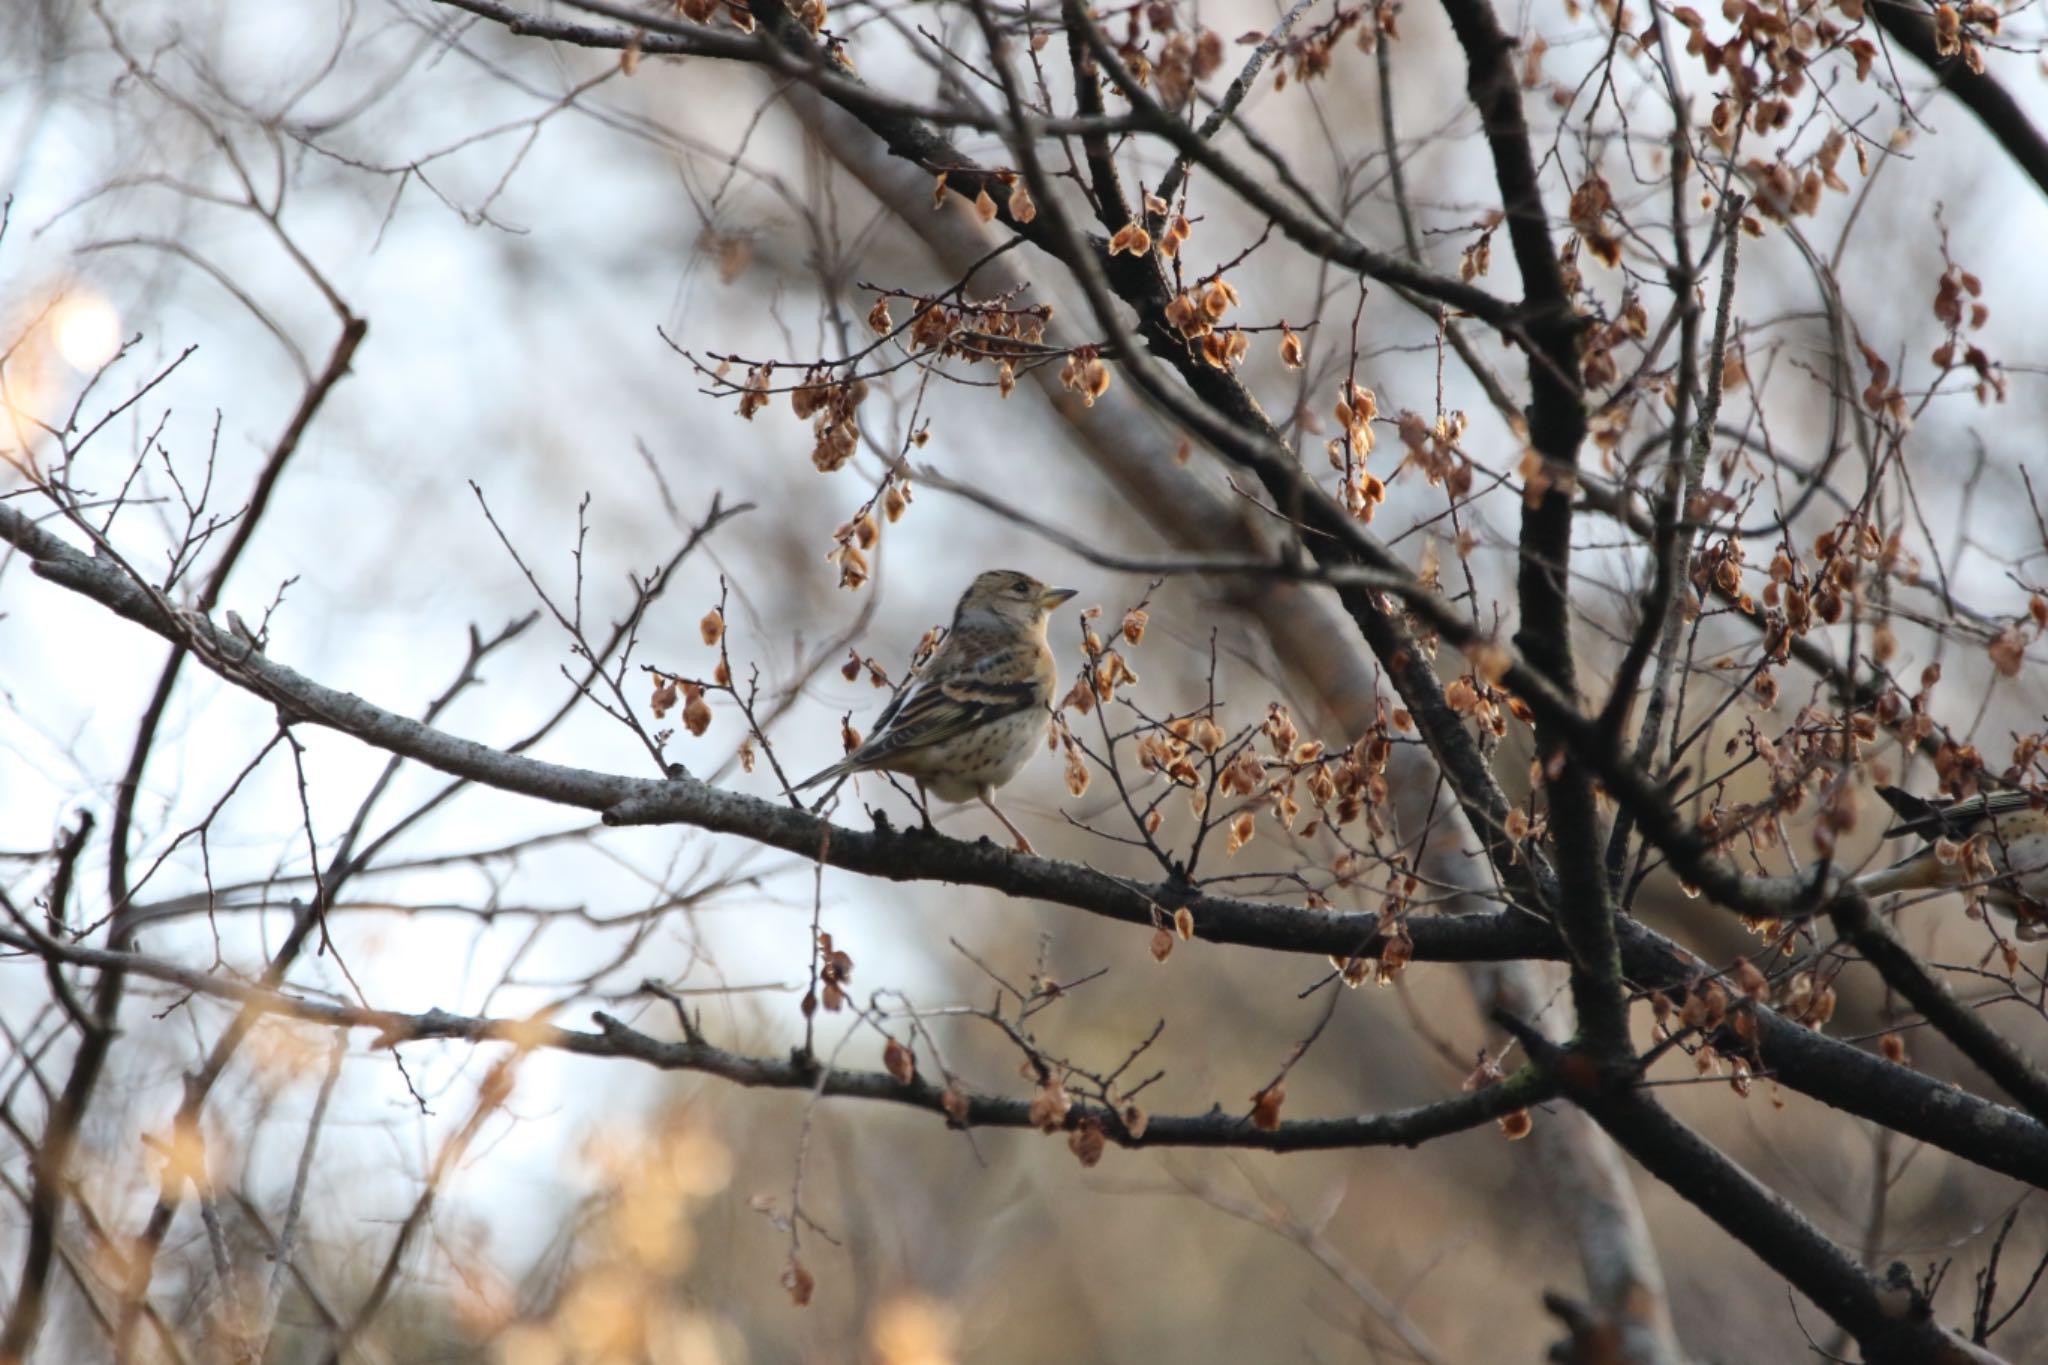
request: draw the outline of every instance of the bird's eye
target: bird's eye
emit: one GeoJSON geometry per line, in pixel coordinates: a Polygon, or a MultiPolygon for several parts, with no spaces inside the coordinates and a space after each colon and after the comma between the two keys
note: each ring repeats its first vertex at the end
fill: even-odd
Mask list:
{"type": "Polygon", "coordinates": [[[1029,588],[1027,584],[1021,582],[1013,585],[1013,592],[1020,596],[1029,596],[1029,588]]]}

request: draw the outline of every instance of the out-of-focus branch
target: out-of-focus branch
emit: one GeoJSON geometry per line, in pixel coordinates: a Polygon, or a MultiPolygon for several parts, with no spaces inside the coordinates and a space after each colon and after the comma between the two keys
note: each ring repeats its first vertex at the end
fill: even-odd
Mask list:
{"type": "MultiPolygon", "coordinates": [[[[1617,1365],[1683,1365],[1687,1358],[1672,1322],[1663,1268],[1622,1155],[1589,1116],[1574,1107],[1555,1106],[1535,1123],[1525,1143],[1549,1208],[1578,1249],[1589,1305],[1581,1310],[1604,1339],[1618,1344],[1617,1365]]],[[[1548,963],[1526,962],[1468,965],[1482,1013],[1502,1012],[1533,1023],[1548,1038],[1561,1045],[1574,1032],[1560,997],[1560,972],[1548,963]]]]}
{"type": "Polygon", "coordinates": [[[1399,1339],[1408,1356],[1421,1365],[1445,1365],[1445,1359],[1396,1301],[1388,1297],[1361,1269],[1321,1232],[1327,1218],[1309,1222],[1292,1211],[1271,1191],[1259,1185],[1257,1202],[1236,1197],[1208,1182],[1181,1175],[1181,1184],[1207,1205],[1239,1220],[1271,1231],[1302,1248],[1365,1307],[1370,1314],[1399,1339]]]}
{"type": "MultiPolygon", "coordinates": [[[[298,1234],[306,1190],[312,1174],[315,1155],[327,1113],[346,1055],[346,1033],[336,1032],[331,1046],[327,1066],[308,1121],[285,1210],[270,1250],[273,1270],[262,1297],[261,1315],[252,1336],[263,1352],[275,1330],[288,1276],[303,1274],[296,1260],[298,1234]]],[[[316,1306],[326,1315],[324,1302],[316,1306]]],[[[252,1211],[245,1203],[245,1216],[252,1211]]]]}
{"type": "MultiPolygon", "coordinates": [[[[541,1020],[473,1017],[440,1010],[408,1013],[324,1002],[167,963],[150,956],[59,944],[0,927],[0,944],[79,966],[131,972],[236,1003],[246,1012],[287,1017],[327,1027],[376,1030],[378,1048],[423,1041],[509,1042],[520,1048],[557,1050],[583,1056],[632,1060],[663,1069],[710,1074],[743,1086],[805,1090],[826,1095],[889,1101],[937,1112],[964,1126],[1037,1127],[1030,1100],[949,1090],[918,1076],[905,1083],[886,1073],[822,1067],[813,1056],[755,1057],[714,1046],[700,1037],[676,1041],[658,1039],[599,1012],[597,1033],[565,1029],[541,1020]]],[[[1151,1115],[1137,1132],[1114,1110],[1078,1103],[1069,1111],[1066,1128],[1096,1121],[1108,1137],[1126,1146],[1231,1147],[1273,1151],[1294,1151],[1374,1146],[1410,1146],[1485,1123],[1552,1097],[1553,1087],[1519,1072],[1502,1083],[1431,1104],[1380,1114],[1343,1118],[1282,1120],[1277,1128],[1259,1129],[1246,1114],[1151,1115]]]]}
{"type": "Polygon", "coordinates": [[[534,1045],[519,1037],[517,1030],[533,1021],[504,1021],[515,1049],[492,1065],[479,1084],[476,1097],[462,1125],[442,1143],[426,1176],[423,1188],[393,1238],[384,1261],[370,1291],[353,1316],[334,1334],[323,1357],[327,1365],[340,1365],[350,1356],[352,1347],[373,1323],[395,1286],[406,1252],[432,1212],[443,1186],[460,1164],[485,1124],[502,1107],[511,1094],[517,1067],[534,1045]]]}
{"type": "MultiPolygon", "coordinates": [[[[94,1025],[85,1031],[58,1104],[53,1107],[37,1152],[28,1244],[14,1305],[0,1336],[0,1365],[24,1360],[40,1328],[43,1298],[72,1149],[111,1047],[123,991],[119,972],[102,974],[91,1003],[94,1025]]],[[[311,421],[346,374],[368,327],[336,300],[343,326],[324,370],[306,389],[264,465],[234,534],[201,589],[202,610],[210,610],[253,536],[269,498],[311,421]]],[[[124,775],[117,786],[109,836],[108,877],[113,919],[109,937],[116,947],[126,947],[133,934],[128,881],[128,845],[139,787],[187,653],[180,645],[167,657],[140,723],[124,775]]]]}

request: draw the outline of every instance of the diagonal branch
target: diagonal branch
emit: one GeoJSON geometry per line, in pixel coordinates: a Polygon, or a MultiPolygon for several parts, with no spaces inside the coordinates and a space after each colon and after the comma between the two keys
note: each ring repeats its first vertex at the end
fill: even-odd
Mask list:
{"type": "Polygon", "coordinates": [[[1739,1167],[1647,1096],[1634,1094],[1585,1101],[1586,1110],[1632,1157],[1750,1250],[1855,1337],[1869,1365],[1998,1365],[1998,1357],[1969,1345],[1936,1323],[1926,1302],[1911,1285],[1879,1280],[1829,1239],[1794,1206],[1739,1167]]]}
{"type": "Polygon", "coordinates": [[[2010,159],[2044,195],[2048,195],[2048,142],[2015,98],[1993,75],[1973,70],[1961,55],[1942,57],[1936,41],[1934,16],[1907,0],[1884,0],[1866,10],[1875,23],[1939,79],[1940,83],[1971,111],[2010,159]]]}
{"type": "Polygon", "coordinates": [[[2018,1047],[1991,1027],[1980,1014],[1966,1005],[1908,949],[1886,921],[1874,913],[1863,895],[1850,891],[1836,898],[1828,909],[1836,929],[1874,966],[1886,983],[1909,1001],[1929,1023],[2037,1119],[2048,1122],[2048,1076],[2018,1047]]]}

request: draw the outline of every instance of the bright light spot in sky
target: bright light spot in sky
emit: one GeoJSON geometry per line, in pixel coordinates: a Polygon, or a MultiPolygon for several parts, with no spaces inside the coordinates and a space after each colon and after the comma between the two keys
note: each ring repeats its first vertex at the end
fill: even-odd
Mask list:
{"type": "Polygon", "coordinates": [[[73,293],[56,305],[50,324],[55,348],[68,365],[84,374],[94,372],[113,358],[120,348],[120,319],[114,306],[102,296],[91,293],[73,293]]]}

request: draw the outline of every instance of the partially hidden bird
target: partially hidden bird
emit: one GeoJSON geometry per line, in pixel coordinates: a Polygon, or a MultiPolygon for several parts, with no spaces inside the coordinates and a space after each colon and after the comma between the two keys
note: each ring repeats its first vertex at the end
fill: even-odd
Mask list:
{"type": "Polygon", "coordinates": [[[1876,791],[1900,818],[1885,836],[1916,835],[1926,844],[1898,862],[1856,878],[1854,885],[1869,896],[1899,891],[1947,889],[1982,884],[1984,902],[2014,920],[2016,937],[2029,942],[2048,938],[2048,801],[2023,791],[2003,790],[1951,801],[1929,800],[1887,785],[1876,791]]]}
{"type": "Polygon", "coordinates": [[[1021,852],[1033,851],[1027,838],[994,803],[993,791],[1018,775],[1042,740],[1058,674],[1047,636],[1049,612],[1075,595],[1075,589],[1051,587],[1022,572],[994,569],[978,575],[960,598],[944,641],[879,718],[870,736],[843,759],[797,784],[796,791],[862,771],[888,771],[911,777],[921,791],[955,803],[978,800],[1005,826],[1021,852]]]}

